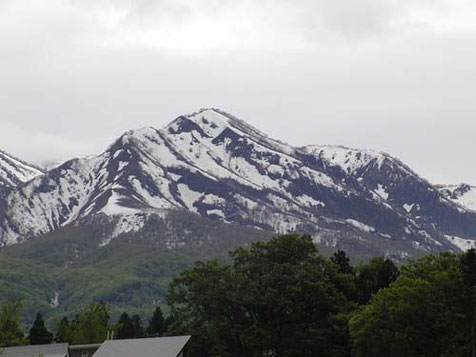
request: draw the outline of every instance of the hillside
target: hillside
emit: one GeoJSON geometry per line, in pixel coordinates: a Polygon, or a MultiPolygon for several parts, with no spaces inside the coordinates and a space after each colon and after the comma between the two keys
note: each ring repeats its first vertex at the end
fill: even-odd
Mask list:
{"type": "MultiPolygon", "coordinates": [[[[468,249],[476,243],[476,213],[471,203],[472,187],[453,188],[434,186],[399,160],[385,153],[334,146],[294,147],[273,139],[239,119],[218,109],[204,109],[192,114],[180,116],[161,129],[149,127],[126,132],[99,155],[70,160],[43,173],[17,160],[16,180],[11,179],[0,197],[0,292],[6,297],[13,295],[25,296],[31,317],[36,310],[47,311],[49,318],[72,312],[87,300],[106,301],[116,309],[126,308],[144,312],[162,300],[169,278],[198,259],[216,258],[225,259],[229,249],[280,233],[296,232],[309,234],[325,254],[342,248],[359,261],[379,254],[401,262],[425,254],[468,249]]],[[[0,170],[13,172],[5,160],[0,162],[0,170]]]]}
{"type": "Polygon", "coordinates": [[[209,219],[184,211],[164,211],[160,215],[153,214],[148,216],[140,235],[121,234],[113,242],[98,249],[112,232],[118,220],[104,215],[97,215],[76,225],[71,224],[31,241],[3,248],[0,252],[0,291],[2,298],[23,297],[26,308],[24,315],[26,319],[33,318],[38,310],[44,312],[50,321],[64,314],[72,316],[78,308],[91,301],[104,301],[112,307],[113,317],[123,310],[134,311],[146,315],[152,311],[154,305],[162,303],[170,278],[200,259],[227,259],[227,254],[230,249],[258,240],[268,239],[273,235],[269,232],[261,231],[209,219]]]}

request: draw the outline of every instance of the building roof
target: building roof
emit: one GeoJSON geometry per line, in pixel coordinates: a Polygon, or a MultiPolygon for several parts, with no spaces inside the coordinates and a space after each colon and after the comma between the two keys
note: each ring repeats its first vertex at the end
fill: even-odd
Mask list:
{"type": "Polygon", "coordinates": [[[3,357],[66,357],[68,354],[68,346],[67,342],[62,344],[37,345],[31,346],[22,346],[14,347],[0,348],[0,356],[3,357]]]}
{"type": "Polygon", "coordinates": [[[92,344],[74,345],[69,345],[69,350],[72,351],[90,349],[98,349],[101,345],[101,343],[96,343],[98,344],[92,344]]]}
{"type": "Polygon", "coordinates": [[[177,357],[189,340],[191,336],[178,336],[174,337],[147,338],[141,339],[119,340],[105,341],[92,357],[96,357],[167,357],[177,357]]]}

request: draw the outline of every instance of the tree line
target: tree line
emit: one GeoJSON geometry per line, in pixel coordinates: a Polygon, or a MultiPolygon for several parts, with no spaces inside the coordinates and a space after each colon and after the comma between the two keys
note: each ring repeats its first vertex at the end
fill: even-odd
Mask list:
{"type": "Polygon", "coordinates": [[[161,308],[157,306],[149,322],[147,327],[143,326],[141,319],[138,314],[130,316],[127,312],[123,312],[116,324],[111,324],[107,305],[103,303],[92,303],[83,309],[70,321],[67,317],[63,317],[57,324],[56,333],[49,331],[41,314],[39,312],[27,336],[22,330],[20,322],[21,300],[12,299],[0,304],[0,347],[26,345],[39,345],[55,343],[68,343],[74,345],[97,343],[105,341],[109,333],[114,333],[114,338],[121,339],[139,338],[165,335],[169,323],[169,319],[164,318],[161,308]]]}
{"type": "MultiPolygon", "coordinates": [[[[321,255],[309,236],[292,234],[279,236],[267,242],[257,242],[248,247],[231,251],[229,264],[221,264],[216,261],[200,261],[174,278],[170,284],[167,298],[170,314],[166,319],[158,307],[147,328],[143,327],[139,316],[130,316],[124,313],[116,324],[110,325],[107,307],[103,304],[91,304],[71,321],[65,318],[60,321],[55,337],[55,341],[79,344],[101,341],[112,328],[116,333],[116,338],[134,338],[149,335],[167,335],[190,334],[193,338],[186,352],[189,357],[265,357],[318,356],[322,357],[433,356],[476,356],[476,251],[472,249],[463,254],[443,253],[439,256],[427,255],[398,268],[390,259],[379,257],[353,267],[345,252],[339,250],[330,259],[321,255]]],[[[18,307],[15,301],[0,305],[0,341],[21,341],[25,338],[19,328],[18,307]]],[[[48,336],[47,340],[53,340],[53,336],[45,332],[44,324],[39,314],[28,336],[48,336]]]]}
{"type": "Polygon", "coordinates": [[[267,242],[257,242],[246,248],[239,248],[230,253],[231,263],[219,264],[215,261],[199,262],[173,279],[169,289],[168,302],[175,321],[169,328],[170,333],[186,333],[194,336],[188,351],[188,356],[201,357],[215,356],[226,357],[283,357],[306,356],[333,357],[430,357],[440,356],[463,357],[476,355],[476,252],[473,248],[463,254],[443,253],[438,256],[428,255],[410,262],[398,268],[390,259],[377,257],[364,264],[352,266],[346,253],[340,250],[329,259],[320,255],[310,236],[284,235],[267,242]]]}

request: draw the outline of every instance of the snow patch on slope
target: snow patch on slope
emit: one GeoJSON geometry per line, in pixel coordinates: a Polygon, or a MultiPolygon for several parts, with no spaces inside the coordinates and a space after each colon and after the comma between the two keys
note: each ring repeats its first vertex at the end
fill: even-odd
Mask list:
{"type": "Polygon", "coordinates": [[[464,208],[474,211],[476,211],[476,187],[470,185],[464,184],[459,185],[441,186],[438,187],[441,193],[448,199],[464,208]]]}
{"type": "Polygon", "coordinates": [[[347,219],[346,222],[353,227],[365,232],[370,233],[372,233],[376,231],[375,228],[358,221],[353,219],[347,219]]]}
{"type": "Polygon", "coordinates": [[[346,173],[351,174],[355,173],[359,169],[373,162],[380,168],[387,157],[385,154],[370,150],[363,150],[353,149],[341,146],[328,146],[312,145],[302,148],[307,152],[317,156],[327,161],[332,165],[341,167],[346,173]]]}
{"type": "Polygon", "coordinates": [[[203,196],[203,194],[202,193],[191,190],[187,185],[183,184],[180,184],[177,186],[180,193],[180,196],[182,199],[187,208],[193,212],[197,212],[197,208],[193,205],[197,200],[203,196]]]}
{"type": "Polygon", "coordinates": [[[379,184],[378,183],[378,187],[375,191],[379,196],[385,200],[387,200],[389,196],[389,193],[387,193],[383,185],[379,184]]]}
{"type": "Polygon", "coordinates": [[[445,238],[452,244],[464,252],[472,248],[476,248],[476,240],[474,240],[464,239],[456,236],[450,235],[445,235],[445,238]]]}
{"type": "Polygon", "coordinates": [[[137,211],[139,210],[125,206],[120,202],[125,199],[114,189],[112,189],[112,193],[107,203],[100,211],[101,212],[106,214],[110,216],[123,215],[127,215],[139,212],[137,211]]]}
{"type": "Polygon", "coordinates": [[[43,173],[41,170],[14,157],[0,150],[0,185],[3,183],[14,186],[20,183],[24,183],[29,181],[38,176],[42,175],[43,173]]]}

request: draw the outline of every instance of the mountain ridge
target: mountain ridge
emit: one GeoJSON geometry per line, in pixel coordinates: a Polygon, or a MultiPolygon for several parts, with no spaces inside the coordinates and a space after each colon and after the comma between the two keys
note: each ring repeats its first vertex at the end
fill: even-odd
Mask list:
{"type": "Polygon", "coordinates": [[[462,184],[452,185],[440,185],[436,186],[445,197],[455,203],[469,210],[476,211],[476,186],[463,183],[462,184]]]}
{"type": "Polygon", "coordinates": [[[4,198],[6,210],[0,216],[0,243],[6,245],[24,242],[93,214],[121,215],[134,222],[134,216],[145,212],[152,213],[165,209],[187,210],[198,215],[279,233],[294,231],[311,233],[319,244],[329,247],[350,244],[382,244],[382,254],[399,257],[443,250],[459,250],[463,245],[454,243],[456,239],[470,241],[476,239],[476,213],[451,199],[399,160],[385,153],[334,146],[318,146],[295,147],[273,139],[240,119],[219,109],[204,108],[195,113],[179,116],[160,130],[150,126],[125,132],[100,155],[70,160],[19,186],[4,198]],[[392,249],[398,241],[407,248],[392,249]],[[349,238],[342,238],[343,231],[349,238]]]}
{"type": "Polygon", "coordinates": [[[31,164],[12,155],[6,152],[7,151],[0,150],[0,187],[10,187],[25,183],[37,176],[38,176],[44,173],[44,170],[35,165],[31,164]]]}

